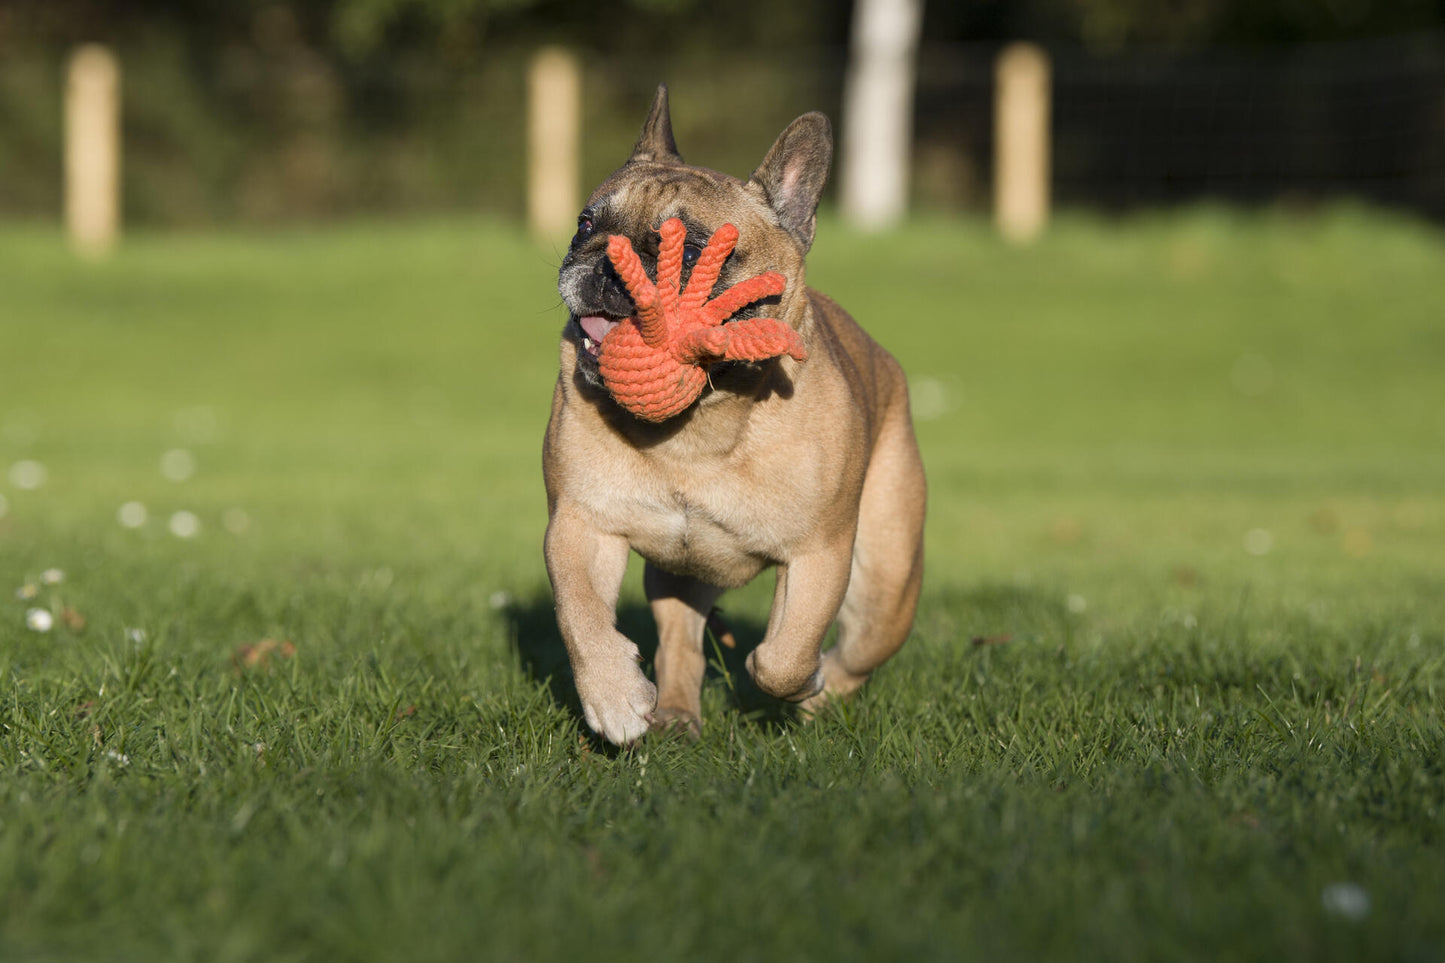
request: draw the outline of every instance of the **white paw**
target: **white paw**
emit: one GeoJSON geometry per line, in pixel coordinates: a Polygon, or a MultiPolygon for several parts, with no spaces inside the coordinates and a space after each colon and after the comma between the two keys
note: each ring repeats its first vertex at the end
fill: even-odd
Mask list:
{"type": "Polygon", "coordinates": [[[630,744],[648,733],[657,699],[656,689],[635,664],[628,664],[622,678],[609,684],[598,680],[585,686],[580,680],[578,687],[585,719],[590,728],[609,742],[620,746],[630,744]]]}

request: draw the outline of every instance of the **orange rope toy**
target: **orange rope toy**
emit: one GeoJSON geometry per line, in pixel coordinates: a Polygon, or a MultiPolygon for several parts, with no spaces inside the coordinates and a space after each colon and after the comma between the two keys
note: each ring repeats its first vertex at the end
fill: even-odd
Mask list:
{"type": "Polygon", "coordinates": [[[649,280],[640,260],[627,237],[610,235],[607,253],[636,305],[636,315],[617,324],[601,341],[598,363],[604,383],[616,401],[636,417],[659,423],[687,409],[700,395],[707,380],[706,365],[725,360],[760,361],[786,354],[801,362],[808,356],[798,331],[774,318],[747,318],[723,325],[734,313],[764,297],[782,294],[786,283],[782,274],[772,271],[744,280],[709,300],[724,263],[738,241],[737,227],[726,223],[713,234],[697,260],[686,288],[680,292],[685,226],[675,217],[661,224],[656,284],[649,280]]]}

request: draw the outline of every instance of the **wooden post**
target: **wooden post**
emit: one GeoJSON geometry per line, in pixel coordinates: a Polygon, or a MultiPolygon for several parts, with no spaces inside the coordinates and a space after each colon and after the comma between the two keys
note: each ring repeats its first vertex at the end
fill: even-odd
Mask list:
{"type": "Polygon", "coordinates": [[[570,233],[578,213],[579,154],[581,115],[580,69],[576,57],[568,51],[557,47],[546,47],[536,53],[529,69],[527,212],[530,229],[536,236],[551,238],[570,233]]]}
{"type": "Polygon", "coordinates": [[[1047,54],[1032,44],[1017,43],[1004,48],[996,63],[994,204],[996,224],[1002,236],[1011,243],[1027,243],[1040,236],[1047,223],[1050,200],[1050,68],[1047,54]]]}
{"type": "Polygon", "coordinates": [[[915,60],[922,18],[922,0],[858,0],[854,10],[850,60],[845,80],[841,172],[841,203],[845,218],[862,229],[880,229],[899,223],[907,209],[915,76],[915,60]]]}
{"type": "Polygon", "coordinates": [[[89,44],[77,48],[69,62],[65,103],[64,165],[65,169],[65,216],[71,245],[80,256],[102,258],[115,246],[120,231],[120,72],[116,56],[105,46],[89,44]]]}

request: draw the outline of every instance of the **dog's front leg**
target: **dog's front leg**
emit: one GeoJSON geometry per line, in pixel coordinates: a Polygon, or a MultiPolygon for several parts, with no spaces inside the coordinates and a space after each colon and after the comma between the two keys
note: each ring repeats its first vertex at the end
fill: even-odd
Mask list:
{"type": "Polygon", "coordinates": [[[765,639],[748,657],[746,664],[758,687],[770,695],[792,701],[801,701],[818,692],[823,684],[819,657],[822,640],[840,608],[848,586],[851,565],[852,531],[816,552],[797,557],[778,567],[777,583],[765,639]]]}
{"type": "Polygon", "coordinates": [[[545,535],[544,552],[555,600],[559,628],[567,648],[577,690],[588,726],[617,746],[631,743],[648,731],[656,701],[656,689],[641,671],[637,646],[615,629],[616,605],[630,550],[625,538],[600,532],[582,510],[561,502],[554,509],[545,535]]]}

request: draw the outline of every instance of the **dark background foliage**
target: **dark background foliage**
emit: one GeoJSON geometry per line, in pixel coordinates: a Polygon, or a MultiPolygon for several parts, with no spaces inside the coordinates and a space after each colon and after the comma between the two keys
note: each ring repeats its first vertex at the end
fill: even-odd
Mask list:
{"type": "MultiPolygon", "coordinates": [[[[688,159],[745,174],[783,124],[802,110],[821,108],[839,120],[853,4],[828,0],[704,2],[697,0],[219,0],[212,2],[93,0],[6,0],[0,12],[0,215],[51,218],[60,208],[60,111],[64,58],[75,43],[97,40],[115,46],[124,64],[125,210],[131,224],[193,225],[327,219],[346,215],[475,211],[521,214],[526,59],[542,43],[561,43],[578,52],[584,71],[584,182],[593,183],[624,157],[654,84],[672,83],[679,140],[688,159]]],[[[916,210],[986,211],[990,184],[992,59],[1001,43],[1020,38],[1042,43],[1054,55],[1055,192],[1061,203],[1117,208],[1215,198],[1247,202],[1349,195],[1445,215],[1445,0],[1181,0],[995,0],[926,4],[919,68],[913,186],[916,210]]]]}

